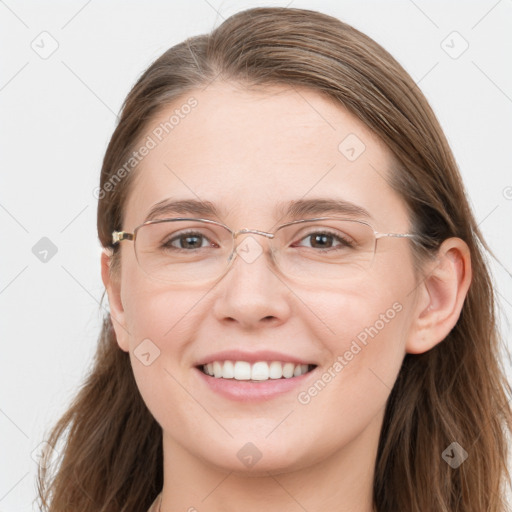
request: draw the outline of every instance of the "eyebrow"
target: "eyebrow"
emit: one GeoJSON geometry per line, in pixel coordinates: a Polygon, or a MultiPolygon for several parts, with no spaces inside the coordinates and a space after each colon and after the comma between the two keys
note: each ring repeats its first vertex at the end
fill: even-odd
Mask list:
{"type": "MultiPolygon", "coordinates": [[[[276,216],[280,218],[288,218],[299,219],[316,216],[329,215],[338,215],[362,217],[369,219],[373,218],[368,211],[362,207],[346,200],[330,198],[313,198],[311,199],[304,199],[292,200],[278,204],[275,210],[276,216]]],[[[221,211],[213,202],[190,199],[177,200],[169,198],[161,201],[152,206],[147,215],[145,222],[158,218],[162,218],[175,215],[181,215],[208,218],[222,218],[224,211],[221,211]]]]}
{"type": "Polygon", "coordinates": [[[313,198],[311,199],[305,199],[293,200],[283,203],[278,204],[276,211],[281,217],[304,218],[314,216],[321,216],[326,214],[362,217],[370,219],[372,218],[370,214],[366,209],[351,202],[342,199],[326,198],[313,198]]]}
{"type": "Polygon", "coordinates": [[[161,201],[152,206],[147,215],[145,221],[149,221],[159,217],[177,215],[208,217],[220,217],[218,208],[212,203],[208,201],[202,201],[190,199],[180,200],[174,200],[170,198],[161,201]]]}

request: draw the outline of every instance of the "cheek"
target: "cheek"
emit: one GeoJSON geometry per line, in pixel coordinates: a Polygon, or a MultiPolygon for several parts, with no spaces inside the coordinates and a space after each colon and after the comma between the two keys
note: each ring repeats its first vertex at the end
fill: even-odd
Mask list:
{"type": "Polygon", "coordinates": [[[157,379],[165,378],[165,371],[174,372],[181,365],[186,364],[185,352],[194,338],[194,330],[200,322],[198,318],[202,294],[188,289],[180,292],[175,290],[171,293],[163,285],[142,280],[133,279],[127,287],[127,299],[124,305],[126,320],[129,332],[130,355],[134,372],[137,380],[143,385],[147,379],[152,379],[157,386],[157,379]],[[147,371],[148,367],[155,371],[147,371]]]}
{"type": "MultiPolygon", "coordinates": [[[[318,295],[316,302],[310,302],[311,309],[321,311],[321,319],[328,329],[321,338],[323,346],[328,349],[329,358],[319,377],[322,382],[318,382],[314,389],[304,390],[302,403],[317,402],[327,408],[329,402],[337,402],[350,415],[355,410],[361,410],[360,404],[374,405],[373,413],[384,404],[393,386],[405,355],[405,345],[410,325],[410,312],[412,308],[412,300],[409,294],[412,275],[403,280],[391,279],[389,273],[386,281],[366,283],[366,285],[348,287],[342,292],[318,295]]],[[[366,412],[372,413],[371,406],[366,412]]]]}
{"type": "Polygon", "coordinates": [[[189,409],[189,416],[197,415],[196,422],[201,419],[201,411],[191,411],[194,405],[189,394],[184,390],[191,388],[188,382],[190,359],[188,352],[196,336],[195,333],[202,320],[199,320],[201,299],[205,293],[189,289],[171,292],[158,284],[134,280],[130,286],[129,299],[124,307],[130,330],[130,357],[135,379],[140,392],[148,408],[159,423],[165,425],[173,431],[179,432],[183,425],[183,418],[175,407],[189,409]]]}
{"type": "Polygon", "coordinates": [[[343,366],[343,371],[346,382],[350,382],[356,395],[361,394],[360,398],[371,402],[371,397],[385,399],[393,386],[405,355],[405,342],[407,335],[407,313],[403,303],[397,300],[393,301],[380,301],[376,300],[370,304],[365,314],[358,318],[357,324],[354,323],[349,337],[344,339],[340,361],[343,366]]]}
{"type": "Polygon", "coordinates": [[[126,320],[130,333],[131,344],[130,349],[135,349],[140,342],[147,338],[151,339],[161,350],[178,352],[181,347],[181,340],[190,336],[190,331],[196,324],[200,309],[199,305],[203,294],[190,288],[179,291],[175,290],[171,293],[168,288],[160,283],[150,282],[146,279],[133,279],[126,285],[126,295],[127,299],[124,304],[126,320]]]}

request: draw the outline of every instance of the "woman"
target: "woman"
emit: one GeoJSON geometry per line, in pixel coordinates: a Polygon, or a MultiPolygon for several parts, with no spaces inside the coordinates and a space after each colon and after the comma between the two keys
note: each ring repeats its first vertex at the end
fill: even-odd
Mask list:
{"type": "Polygon", "coordinates": [[[506,435],[512,425],[508,386],[498,360],[499,342],[494,313],[493,290],[481,247],[486,247],[470,209],[452,153],[432,110],[412,79],[386,51],[362,33],[330,16],[301,9],[255,8],[234,15],[208,35],[193,37],[169,50],[147,69],[129,94],[104,158],[99,191],[98,232],[103,247],[102,274],[112,314],[104,322],[93,370],[72,405],[48,437],[49,445],[66,440],[57,472],[50,476],[41,464],[40,495],[43,510],[154,511],[283,510],[501,512],[506,510],[504,491],[508,480],[506,435]]]}

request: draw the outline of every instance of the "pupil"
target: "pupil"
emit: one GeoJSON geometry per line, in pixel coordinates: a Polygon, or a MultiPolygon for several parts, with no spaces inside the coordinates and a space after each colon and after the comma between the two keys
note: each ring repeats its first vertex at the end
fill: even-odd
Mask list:
{"type": "Polygon", "coordinates": [[[201,236],[193,235],[187,235],[182,237],[181,238],[181,242],[182,248],[190,248],[188,247],[196,248],[200,248],[201,246],[201,236]],[[182,242],[185,241],[185,243],[182,242]]]}
{"type": "Polygon", "coordinates": [[[323,234],[318,234],[313,236],[312,246],[315,247],[321,247],[323,248],[332,246],[332,243],[329,243],[329,239],[332,242],[331,238],[333,238],[329,235],[323,234]]]}

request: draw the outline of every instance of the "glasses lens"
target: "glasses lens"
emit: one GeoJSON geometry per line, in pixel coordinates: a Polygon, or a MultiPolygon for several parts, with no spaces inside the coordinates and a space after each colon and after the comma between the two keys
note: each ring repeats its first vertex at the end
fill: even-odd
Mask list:
{"type": "Polygon", "coordinates": [[[220,225],[196,220],[166,220],[142,225],[138,230],[135,241],[135,250],[138,263],[146,274],[155,279],[171,282],[198,282],[213,279],[221,275],[227,266],[232,249],[233,241],[230,231],[220,225]]]}
{"type": "Polygon", "coordinates": [[[275,243],[277,248],[276,263],[284,274],[299,280],[314,282],[335,280],[356,277],[370,268],[375,252],[376,239],[373,230],[367,223],[357,221],[329,219],[330,220],[305,221],[287,225],[279,229],[276,235],[275,243]]]}

